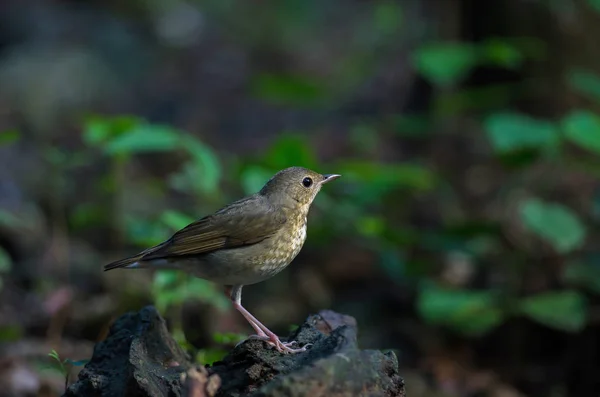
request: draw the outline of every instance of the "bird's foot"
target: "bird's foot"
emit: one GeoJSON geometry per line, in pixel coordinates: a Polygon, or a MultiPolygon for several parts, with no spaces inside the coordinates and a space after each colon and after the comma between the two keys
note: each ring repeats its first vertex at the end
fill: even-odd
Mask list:
{"type": "Polygon", "coordinates": [[[265,341],[271,348],[276,348],[280,352],[286,354],[291,353],[293,354],[307,351],[312,344],[307,344],[300,348],[293,348],[294,345],[298,345],[297,341],[284,342],[279,339],[276,335],[272,336],[256,334],[250,336],[236,345],[236,347],[245,342],[252,339],[265,341]]]}
{"type": "Polygon", "coordinates": [[[292,354],[299,353],[307,351],[312,344],[307,344],[302,347],[297,348],[293,348],[294,345],[298,345],[298,341],[283,342],[275,335],[271,335],[266,341],[268,345],[277,349],[281,353],[288,354],[292,354]]]}
{"type": "Polygon", "coordinates": [[[312,345],[308,344],[300,348],[291,347],[298,343],[296,341],[284,342],[281,341],[278,336],[271,331],[259,321],[249,312],[243,307],[239,301],[242,296],[236,297],[232,296],[232,300],[236,308],[246,319],[255,330],[258,335],[252,335],[247,339],[257,339],[265,341],[269,346],[274,347],[280,352],[286,354],[290,353],[292,354],[304,352],[312,345]]]}

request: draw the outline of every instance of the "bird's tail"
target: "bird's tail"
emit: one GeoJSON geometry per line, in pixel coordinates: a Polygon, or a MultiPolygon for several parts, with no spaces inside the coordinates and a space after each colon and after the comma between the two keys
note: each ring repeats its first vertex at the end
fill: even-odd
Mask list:
{"type": "Polygon", "coordinates": [[[104,266],[104,271],[107,271],[119,268],[134,268],[139,267],[138,262],[142,257],[142,255],[137,255],[131,257],[112,262],[104,266]]]}

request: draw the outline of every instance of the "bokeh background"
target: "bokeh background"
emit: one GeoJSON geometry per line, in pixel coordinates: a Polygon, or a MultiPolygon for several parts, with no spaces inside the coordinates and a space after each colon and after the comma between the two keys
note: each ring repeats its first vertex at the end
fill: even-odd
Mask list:
{"type": "Polygon", "coordinates": [[[600,214],[600,58],[600,0],[197,0],[70,0],[2,0],[0,8],[0,396],[58,395],[91,355],[93,344],[105,337],[110,322],[124,312],[155,303],[179,341],[201,364],[217,360],[243,335],[252,331],[215,285],[171,272],[129,271],[101,272],[103,265],[168,238],[173,231],[258,188],[277,170],[294,164],[344,176],[321,192],[310,214],[308,240],[294,264],[271,280],[245,288],[244,303],[255,315],[283,336],[309,314],[328,307],[358,319],[361,347],[395,350],[410,396],[598,396],[600,389],[600,254],[597,243],[600,214]]]}

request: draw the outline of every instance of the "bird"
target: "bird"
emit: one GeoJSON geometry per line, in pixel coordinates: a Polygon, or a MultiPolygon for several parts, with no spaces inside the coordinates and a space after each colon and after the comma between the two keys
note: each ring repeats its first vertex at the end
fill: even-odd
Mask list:
{"type": "Polygon", "coordinates": [[[307,350],[309,345],[295,348],[297,341],[284,342],[241,305],[243,286],[259,283],[274,276],[288,266],[300,252],[307,237],[307,217],[312,203],[323,185],[340,177],[340,174],[322,174],[303,167],[290,167],[277,172],[258,192],[233,202],[174,233],[168,240],[129,257],[104,265],[104,272],[118,268],[131,269],[145,268],[156,269],[177,269],[193,276],[223,285],[233,305],[257,332],[249,338],[262,340],[282,353],[299,353],[307,350]]]}

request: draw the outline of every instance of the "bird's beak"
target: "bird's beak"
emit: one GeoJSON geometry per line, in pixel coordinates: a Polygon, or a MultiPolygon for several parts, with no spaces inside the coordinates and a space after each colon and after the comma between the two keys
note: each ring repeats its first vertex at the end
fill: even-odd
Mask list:
{"type": "Polygon", "coordinates": [[[336,174],[326,174],[322,176],[325,178],[321,183],[322,184],[324,184],[339,178],[342,175],[336,174]]]}

